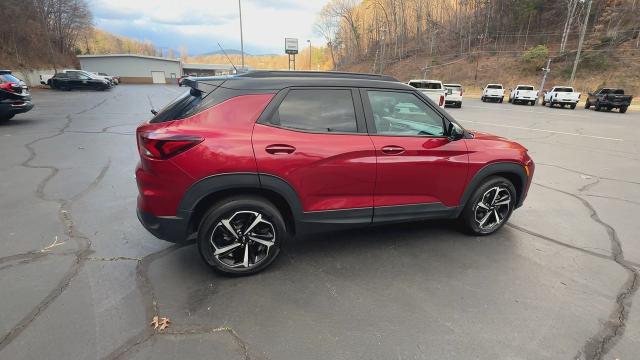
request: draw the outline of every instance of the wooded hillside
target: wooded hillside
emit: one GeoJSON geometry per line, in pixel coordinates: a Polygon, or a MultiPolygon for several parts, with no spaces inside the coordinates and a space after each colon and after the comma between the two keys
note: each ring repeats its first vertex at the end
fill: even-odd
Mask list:
{"type": "Polygon", "coordinates": [[[438,1],[418,0],[332,0],[324,7],[315,26],[325,39],[333,54],[338,68],[382,73],[390,70],[403,80],[410,77],[427,77],[430,72],[442,72],[443,67],[452,66],[475,70],[474,79],[478,78],[477,71],[485,58],[510,59],[504,64],[519,65],[517,72],[536,74],[548,58],[561,65],[565,76],[567,64],[574,59],[584,21],[588,19],[579,72],[587,68],[599,71],[608,71],[619,62],[640,61],[640,0],[593,0],[587,17],[587,11],[590,0],[447,0],[438,1]],[[398,64],[408,65],[406,72],[398,68],[398,64]]]}

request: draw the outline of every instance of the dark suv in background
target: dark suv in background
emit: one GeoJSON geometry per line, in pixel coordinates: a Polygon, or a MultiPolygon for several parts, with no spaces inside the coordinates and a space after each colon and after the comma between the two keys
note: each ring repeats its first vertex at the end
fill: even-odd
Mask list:
{"type": "Polygon", "coordinates": [[[137,128],[137,141],[141,160],[135,172],[139,189],[138,216],[143,225],[159,238],[175,242],[195,237],[203,260],[217,271],[237,275],[254,273],[267,267],[276,257],[287,238],[311,232],[428,219],[458,219],[472,235],[489,235],[502,227],[513,211],[524,202],[533,175],[534,165],[525,148],[518,144],[493,135],[465,130],[447,113],[418,90],[387,76],[343,73],[283,72],[252,72],[232,77],[186,78],[183,84],[192,88],[137,128]]]}
{"type": "Polygon", "coordinates": [[[70,72],[56,73],[48,82],[48,83],[52,89],[56,89],[69,91],[75,89],[87,89],[103,91],[109,89],[112,85],[110,81],[100,78],[94,77],[88,74],[78,71],[68,71],[70,72]]]}
{"type": "Polygon", "coordinates": [[[17,114],[27,112],[33,108],[30,95],[27,87],[24,82],[12,75],[11,71],[7,70],[0,70],[0,121],[5,121],[11,119],[17,114]]]}

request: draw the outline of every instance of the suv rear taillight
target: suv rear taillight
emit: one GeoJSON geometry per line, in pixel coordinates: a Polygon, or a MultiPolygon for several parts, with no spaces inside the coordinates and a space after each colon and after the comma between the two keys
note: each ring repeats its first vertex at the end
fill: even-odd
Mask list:
{"type": "Polygon", "coordinates": [[[443,106],[445,97],[444,95],[441,95],[439,101],[439,106],[443,106]]]}
{"type": "Polygon", "coordinates": [[[18,93],[21,92],[22,88],[20,85],[20,84],[12,82],[8,82],[6,83],[1,83],[0,85],[0,89],[2,89],[6,91],[14,93],[18,93]]]}
{"type": "Polygon", "coordinates": [[[167,159],[185,151],[205,140],[202,137],[186,135],[164,134],[152,133],[139,133],[138,138],[138,144],[140,153],[145,156],[156,159],[167,159]]]}

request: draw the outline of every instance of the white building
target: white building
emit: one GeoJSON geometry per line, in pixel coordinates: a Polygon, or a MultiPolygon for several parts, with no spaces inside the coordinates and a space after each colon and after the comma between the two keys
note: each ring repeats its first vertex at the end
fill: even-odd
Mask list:
{"type": "Polygon", "coordinates": [[[182,65],[180,60],[149,56],[126,54],[110,54],[106,55],[81,55],[77,56],[82,70],[93,72],[100,72],[115,76],[120,76],[122,83],[176,83],[178,77],[182,76],[182,65]]]}

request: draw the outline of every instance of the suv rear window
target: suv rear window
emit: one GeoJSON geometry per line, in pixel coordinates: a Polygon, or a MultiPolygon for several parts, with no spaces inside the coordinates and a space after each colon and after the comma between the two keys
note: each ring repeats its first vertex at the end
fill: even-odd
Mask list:
{"type": "Polygon", "coordinates": [[[333,89],[320,90],[312,89],[295,89],[290,90],[269,122],[274,125],[297,130],[317,132],[357,132],[356,117],[351,90],[333,89]]]}
{"type": "Polygon", "coordinates": [[[429,82],[422,82],[416,81],[418,82],[409,82],[409,85],[415,88],[422,89],[442,89],[442,85],[441,83],[429,82]]]}
{"type": "Polygon", "coordinates": [[[534,90],[533,86],[518,86],[516,90],[534,90]]]}
{"type": "Polygon", "coordinates": [[[492,89],[502,89],[504,88],[500,85],[487,85],[487,87],[485,88],[492,89]]]}
{"type": "Polygon", "coordinates": [[[561,87],[553,89],[555,90],[553,91],[557,92],[572,92],[574,91],[573,88],[567,87],[561,87]]]}
{"type": "Polygon", "coordinates": [[[158,112],[156,116],[150,120],[150,123],[159,123],[183,118],[190,113],[192,109],[196,108],[198,104],[202,101],[202,96],[201,94],[194,96],[190,90],[181,95],[158,112]]]}

